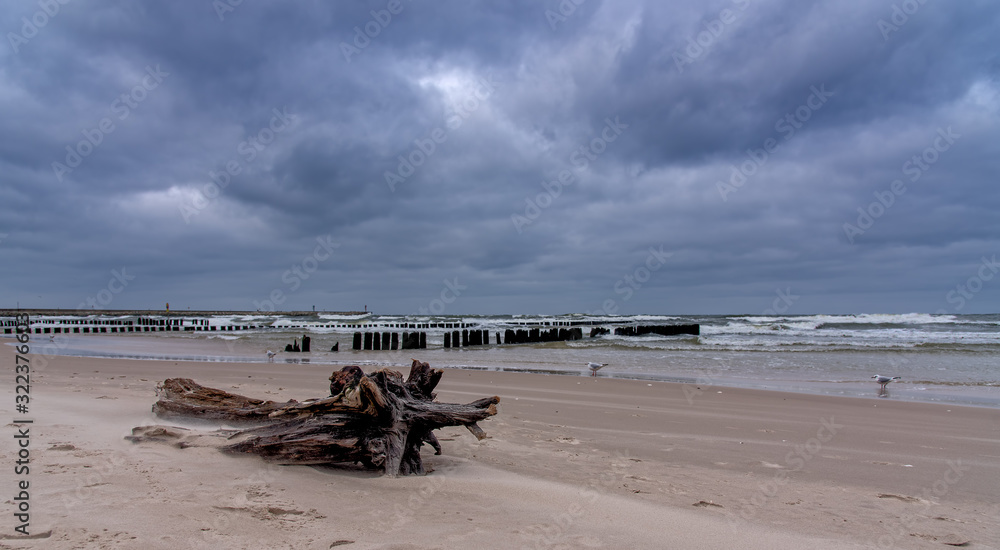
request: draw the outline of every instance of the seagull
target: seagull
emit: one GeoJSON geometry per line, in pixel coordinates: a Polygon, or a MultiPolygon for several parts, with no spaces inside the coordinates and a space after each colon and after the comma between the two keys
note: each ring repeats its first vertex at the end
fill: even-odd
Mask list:
{"type": "Polygon", "coordinates": [[[902,378],[899,376],[891,377],[875,374],[871,378],[877,381],[881,386],[884,391],[886,388],[887,384],[894,380],[898,380],[902,378]]]}
{"type": "Polygon", "coordinates": [[[269,349],[265,351],[269,361],[273,361],[274,357],[276,356],[276,352],[273,351],[269,349]]]}
{"type": "Polygon", "coordinates": [[[596,376],[597,375],[597,371],[601,368],[608,365],[608,364],[599,363],[593,362],[589,362],[588,365],[592,372],[592,376],[596,376]]]}

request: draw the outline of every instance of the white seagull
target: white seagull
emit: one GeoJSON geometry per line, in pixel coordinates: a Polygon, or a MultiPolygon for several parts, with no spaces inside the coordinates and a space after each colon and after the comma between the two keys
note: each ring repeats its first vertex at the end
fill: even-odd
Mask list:
{"type": "Polygon", "coordinates": [[[588,365],[592,372],[592,376],[596,376],[597,375],[597,371],[601,368],[608,365],[609,364],[605,364],[593,362],[589,362],[588,365]]]}
{"type": "Polygon", "coordinates": [[[273,351],[269,349],[265,351],[269,361],[273,361],[274,357],[276,356],[276,352],[273,351]]]}
{"type": "Polygon", "coordinates": [[[888,383],[892,381],[901,379],[900,376],[891,377],[875,374],[871,378],[877,381],[881,386],[884,391],[888,383]]]}

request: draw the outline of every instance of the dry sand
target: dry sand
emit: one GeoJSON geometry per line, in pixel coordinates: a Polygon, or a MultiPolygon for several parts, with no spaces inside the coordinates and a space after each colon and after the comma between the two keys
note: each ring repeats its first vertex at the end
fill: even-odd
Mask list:
{"type": "MultiPolygon", "coordinates": [[[[9,423],[0,458],[0,498],[6,501],[0,548],[293,548],[297,549],[558,548],[944,548],[967,541],[970,548],[1000,548],[1000,410],[867,399],[857,399],[598,378],[447,370],[439,389],[439,400],[465,402],[491,395],[501,396],[500,415],[480,424],[493,437],[480,443],[462,428],[439,431],[445,454],[436,457],[425,448],[425,462],[436,470],[428,476],[390,479],[352,468],[271,466],[254,457],[229,457],[209,448],[178,448],[154,443],[132,444],[123,439],[134,426],[177,423],[158,420],[150,414],[156,382],[169,377],[189,377],[205,385],[275,401],[324,396],[330,366],[137,361],[55,357],[32,378],[31,534],[45,538],[14,541],[15,428],[9,423]]],[[[15,419],[13,388],[6,384],[0,414],[15,419]]],[[[13,353],[6,353],[0,360],[13,381],[13,353]]]]}

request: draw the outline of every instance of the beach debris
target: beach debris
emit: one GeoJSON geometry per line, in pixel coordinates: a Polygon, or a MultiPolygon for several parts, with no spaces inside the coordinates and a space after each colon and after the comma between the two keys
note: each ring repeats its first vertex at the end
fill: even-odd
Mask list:
{"type": "Polygon", "coordinates": [[[966,547],[971,545],[971,541],[954,533],[950,533],[945,535],[935,535],[916,533],[911,533],[911,536],[917,537],[929,541],[939,542],[945,545],[957,547],[966,547]]]}
{"type": "Polygon", "coordinates": [[[894,494],[889,494],[881,493],[876,496],[881,499],[894,499],[899,500],[903,502],[910,503],[915,503],[920,502],[920,499],[915,497],[898,495],[894,494]]]}
{"type": "Polygon", "coordinates": [[[256,399],[202,386],[190,379],[176,378],[164,380],[157,388],[159,398],[151,410],[160,418],[180,418],[222,421],[228,424],[253,424],[250,428],[226,433],[199,433],[198,441],[192,441],[186,429],[159,426],[135,428],[129,439],[135,442],[152,441],[171,442],[178,447],[212,445],[229,454],[255,454],[267,461],[282,464],[314,464],[359,463],[370,469],[380,470],[390,476],[425,473],[419,450],[427,442],[439,455],[443,450],[433,431],[448,426],[464,426],[479,440],[489,437],[476,423],[496,414],[499,397],[493,396],[464,404],[436,402],[434,390],[444,373],[442,369],[432,369],[427,363],[413,359],[408,379],[397,371],[384,368],[366,375],[359,366],[346,366],[330,375],[330,397],[281,403],[256,399]]]}
{"type": "Polygon", "coordinates": [[[693,506],[698,507],[714,507],[723,508],[723,506],[719,504],[709,501],[701,500],[693,504],[693,506]]]}

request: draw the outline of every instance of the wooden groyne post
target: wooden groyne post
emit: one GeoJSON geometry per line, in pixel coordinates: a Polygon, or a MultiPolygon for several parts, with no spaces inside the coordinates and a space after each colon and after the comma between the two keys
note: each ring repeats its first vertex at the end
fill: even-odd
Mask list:
{"type": "Polygon", "coordinates": [[[422,349],[426,348],[426,332],[403,332],[401,338],[399,332],[355,332],[353,335],[353,342],[352,349],[357,350],[370,350],[374,351],[389,350],[395,351],[399,349],[422,349]]]}
{"type": "Polygon", "coordinates": [[[639,336],[647,334],[655,334],[664,336],[687,335],[700,335],[700,325],[696,324],[691,324],[687,325],[642,326],[615,327],[615,335],[624,336],[639,336]]]}

